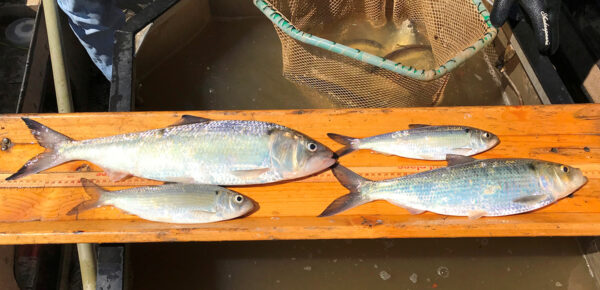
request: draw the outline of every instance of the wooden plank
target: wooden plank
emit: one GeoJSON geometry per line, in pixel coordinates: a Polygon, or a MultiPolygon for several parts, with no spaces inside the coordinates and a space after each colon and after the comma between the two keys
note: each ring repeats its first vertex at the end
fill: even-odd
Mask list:
{"type": "MultiPolygon", "coordinates": [[[[501,144],[476,158],[534,158],[565,163],[582,169],[590,181],[571,198],[566,198],[555,204],[534,212],[510,217],[484,218],[473,221],[463,217],[448,217],[430,213],[414,216],[402,209],[381,201],[366,204],[330,218],[315,218],[333,200],[347,191],[337,182],[329,171],[301,180],[273,185],[238,187],[234,189],[249,196],[260,203],[260,210],[245,218],[205,225],[177,225],[148,222],[111,207],[105,207],[82,213],[77,216],[66,216],[66,212],[87,197],[76,181],[81,177],[90,177],[113,190],[133,186],[158,183],[136,177],[122,182],[110,182],[97,166],[81,161],[68,163],[27,178],[10,182],[0,181],[0,219],[13,222],[0,223],[0,244],[20,243],[133,242],[172,241],[357,238],[402,237],[543,236],[600,235],[600,105],[555,105],[551,106],[430,108],[331,110],[161,112],[51,114],[26,115],[74,139],[84,139],[163,127],[174,122],[184,113],[216,119],[250,119],[274,122],[299,130],[335,149],[342,147],[326,137],[327,132],[363,137],[406,128],[411,123],[447,124],[468,125],[492,131],[500,137],[501,144]]],[[[444,166],[445,162],[433,162],[376,154],[364,150],[343,157],[339,162],[371,179],[385,179],[444,166]]],[[[6,151],[0,151],[0,179],[15,171],[41,150],[18,115],[2,115],[0,119],[0,138],[9,137],[15,146],[6,151]]]]}

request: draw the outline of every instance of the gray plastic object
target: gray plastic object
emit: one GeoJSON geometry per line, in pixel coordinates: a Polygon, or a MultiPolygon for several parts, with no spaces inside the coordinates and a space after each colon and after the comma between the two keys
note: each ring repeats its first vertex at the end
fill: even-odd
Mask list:
{"type": "Polygon", "coordinates": [[[22,47],[28,47],[33,35],[34,29],[34,18],[21,18],[16,20],[9,24],[5,30],[5,35],[7,40],[14,45],[22,47]]]}

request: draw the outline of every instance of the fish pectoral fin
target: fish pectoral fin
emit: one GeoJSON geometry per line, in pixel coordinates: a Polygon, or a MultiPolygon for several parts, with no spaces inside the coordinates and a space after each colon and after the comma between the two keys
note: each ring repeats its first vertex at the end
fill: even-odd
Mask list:
{"type": "Polygon", "coordinates": [[[247,179],[255,178],[269,171],[271,169],[269,168],[257,168],[259,169],[239,170],[234,170],[230,173],[240,178],[249,178],[247,179]]]}
{"type": "Polygon", "coordinates": [[[106,169],[104,169],[104,170],[111,181],[116,182],[127,178],[132,176],[132,175],[126,172],[115,171],[106,169]]]}
{"type": "Polygon", "coordinates": [[[482,210],[475,210],[473,211],[469,211],[468,214],[469,219],[473,220],[478,219],[486,215],[488,213],[482,210]]]}
{"type": "Polygon", "coordinates": [[[547,198],[548,196],[544,194],[538,194],[536,195],[530,195],[514,199],[513,202],[517,203],[528,204],[534,204],[543,200],[547,198]]]}
{"type": "Polygon", "coordinates": [[[182,115],[181,119],[174,123],[168,126],[170,127],[184,125],[198,123],[202,123],[207,122],[212,120],[209,119],[200,117],[189,115],[182,115]]]}
{"type": "Polygon", "coordinates": [[[407,210],[411,215],[416,215],[421,214],[426,211],[424,210],[417,209],[398,203],[390,200],[386,200],[389,202],[394,205],[401,207],[407,210]]]}
{"type": "Polygon", "coordinates": [[[413,129],[420,128],[429,127],[433,125],[423,124],[410,124],[408,125],[409,129],[413,129]]]}
{"type": "Polygon", "coordinates": [[[477,159],[467,156],[460,155],[454,154],[447,154],[446,156],[446,160],[448,164],[448,166],[452,166],[457,165],[468,163],[476,161],[477,159]]]}
{"type": "Polygon", "coordinates": [[[192,210],[191,209],[190,214],[195,216],[197,217],[206,216],[208,214],[213,214],[217,211],[212,211],[196,209],[197,210],[192,210]]]}

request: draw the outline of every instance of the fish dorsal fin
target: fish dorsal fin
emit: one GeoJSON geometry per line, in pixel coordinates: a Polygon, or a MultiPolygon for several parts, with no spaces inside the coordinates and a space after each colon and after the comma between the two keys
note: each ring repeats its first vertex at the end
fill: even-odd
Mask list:
{"type": "Polygon", "coordinates": [[[420,128],[429,127],[433,125],[423,124],[410,124],[408,125],[409,129],[413,129],[420,128]]]}
{"type": "Polygon", "coordinates": [[[477,159],[467,156],[452,154],[447,154],[446,156],[446,160],[448,164],[448,166],[452,166],[457,165],[468,163],[476,161],[477,159]]]}
{"type": "Polygon", "coordinates": [[[170,127],[184,125],[198,123],[202,123],[212,121],[209,119],[200,117],[189,115],[182,115],[181,119],[176,122],[175,123],[170,125],[170,127]]]}
{"type": "Polygon", "coordinates": [[[547,198],[548,196],[544,194],[537,194],[535,195],[531,195],[518,198],[513,200],[513,202],[517,203],[528,204],[535,204],[547,198]]]}

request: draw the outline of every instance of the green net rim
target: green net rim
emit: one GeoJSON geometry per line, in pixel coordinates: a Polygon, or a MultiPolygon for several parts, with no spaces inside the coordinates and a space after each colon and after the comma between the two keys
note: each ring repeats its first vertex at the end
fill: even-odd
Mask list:
{"type": "Polygon", "coordinates": [[[292,38],[304,43],[314,46],[378,67],[382,68],[412,79],[424,81],[428,81],[437,79],[445,75],[453,70],[494,40],[497,34],[497,30],[491,23],[489,13],[484,4],[479,0],[470,0],[487,26],[486,32],[475,42],[435,69],[421,69],[400,63],[353,48],[322,38],[316,36],[298,29],[292,24],[276,9],[267,0],[254,0],[254,5],[272,22],[286,34],[292,38]]]}

